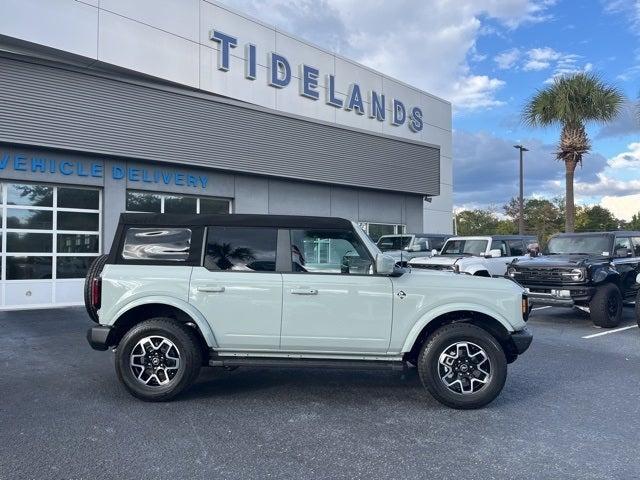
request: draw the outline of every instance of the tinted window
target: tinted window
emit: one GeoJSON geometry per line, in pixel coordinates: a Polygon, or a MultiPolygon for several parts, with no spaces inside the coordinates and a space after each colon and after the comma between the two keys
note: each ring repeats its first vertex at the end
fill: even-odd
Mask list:
{"type": "Polygon", "coordinates": [[[292,230],[291,234],[293,271],[300,272],[359,274],[372,274],[372,263],[367,251],[354,232],[347,230],[292,230]]]}
{"type": "Polygon", "coordinates": [[[612,240],[611,236],[607,235],[595,235],[591,236],[583,235],[577,236],[564,236],[551,238],[547,246],[547,253],[552,255],[555,254],[576,254],[595,255],[608,256],[612,254],[610,251],[612,240]]]}
{"type": "Polygon", "coordinates": [[[20,256],[6,256],[6,280],[37,279],[52,279],[52,257],[20,256]]]}
{"type": "Polygon", "coordinates": [[[53,212],[49,210],[14,209],[8,208],[7,211],[7,228],[30,229],[53,229],[53,212]]]}
{"type": "Polygon", "coordinates": [[[387,251],[400,250],[408,247],[411,241],[411,236],[386,236],[380,238],[377,243],[378,248],[382,251],[387,251]]]}
{"type": "Polygon", "coordinates": [[[57,218],[57,226],[58,230],[92,231],[99,231],[99,213],[89,213],[73,212],[59,211],[57,218]]]}
{"type": "Polygon", "coordinates": [[[53,235],[49,233],[20,233],[8,232],[6,238],[7,252],[25,252],[48,253],[52,253],[53,235]]]}
{"type": "Polygon", "coordinates": [[[197,209],[197,197],[173,196],[166,196],[164,200],[164,213],[180,213],[195,214],[197,209]]]}
{"type": "Polygon", "coordinates": [[[633,246],[634,254],[636,257],[640,257],[640,237],[634,237],[633,239],[632,237],[632,242],[633,246]]]}
{"type": "Polygon", "coordinates": [[[207,242],[205,256],[205,267],[210,270],[217,271],[276,271],[276,263],[277,228],[242,227],[219,227],[215,226],[208,228],[207,242]]]}
{"type": "Polygon", "coordinates": [[[161,213],[161,199],[160,195],[151,193],[126,191],[126,211],[140,212],[161,213]]]}
{"type": "Polygon", "coordinates": [[[59,187],[57,195],[57,206],[63,208],[95,209],[95,210],[99,209],[99,191],[95,190],[72,188],[67,188],[59,187]]]}
{"type": "Polygon", "coordinates": [[[132,260],[167,261],[184,261],[188,260],[191,243],[192,230],[185,228],[129,228],[126,234],[122,255],[123,259],[132,260]]]}
{"type": "Polygon", "coordinates": [[[10,205],[23,205],[36,206],[53,207],[53,187],[41,185],[17,184],[9,184],[7,187],[7,203],[10,205]]]}
{"type": "Polygon", "coordinates": [[[99,240],[98,235],[80,234],[57,234],[57,251],[60,253],[98,253],[99,240]]]}
{"type": "Polygon", "coordinates": [[[485,253],[488,241],[484,240],[451,240],[446,242],[444,247],[441,253],[446,255],[447,254],[480,255],[485,253]]]}
{"type": "Polygon", "coordinates": [[[509,240],[511,241],[507,241],[510,251],[510,255],[513,256],[522,256],[526,254],[526,250],[523,242],[519,240],[509,240]]]}
{"type": "Polygon", "coordinates": [[[617,257],[627,257],[632,255],[632,250],[631,245],[630,238],[616,238],[614,248],[614,255],[617,257]]]}
{"type": "Polygon", "coordinates": [[[85,256],[81,257],[71,256],[66,256],[64,257],[58,257],[56,261],[56,274],[57,278],[84,278],[91,263],[96,257],[89,257],[85,256]]]}
{"type": "Polygon", "coordinates": [[[210,199],[206,198],[200,198],[200,214],[224,214],[229,213],[229,202],[225,200],[210,199]]]}

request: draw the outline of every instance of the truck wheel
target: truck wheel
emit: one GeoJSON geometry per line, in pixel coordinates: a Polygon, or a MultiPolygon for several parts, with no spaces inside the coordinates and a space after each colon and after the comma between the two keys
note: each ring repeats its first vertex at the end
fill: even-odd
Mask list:
{"type": "Polygon", "coordinates": [[[93,279],[99,277],[109,256],[107,255],[101,255],[92,262],[86,274],[84,285],[84,302],[87,313],[94,322],[99,323],[99,320],[97,310],[92,304],[91,299],[91,286],[93,279]]]}
{"type": "Polygon", "coordinates": [[[202,352],[198,338],[192,328],[172,319],[159,317],[144,321],[136,325],[124,335],[116,351],[115,365],[118,378],[132,395],[146,401],[166,401],[176,396],[189,387],[197,378],[202,362],[202,352]]]}
{"type": "Polygon", "coordinates": [[[458,409],[472,409],[481,407],[493,401],[501,391],[506,381],[507,363],[504,351],[496,339],[482,328],[466,323],[457,323],[444,326],[433,333],[423,346],[418,362],[419,375],[423,384],[435,399],[450,407],[458,409]]]}
{"type": "Polygon", "coordinates": [[[608,328],[616,327],[621,322],[623,305],[622,304],[622,296],[617,286],[613,284],[605,284],[597,289],[589,304],[591,317],[594,324],[599,327],[608,328]]]}

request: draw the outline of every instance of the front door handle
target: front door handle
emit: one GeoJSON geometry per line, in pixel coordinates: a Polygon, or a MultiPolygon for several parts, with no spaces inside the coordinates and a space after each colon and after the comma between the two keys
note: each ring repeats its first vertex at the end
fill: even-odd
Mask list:
{"type": "Polygon", "coordinates": [[[197,291],[199,292],[206,293],[221,293],[225,291],[225,287],[223,286],[203,286],[201,287],[197,287],[197,291]]]}
{"type": "Polygon", "coordinates": [[[294,288],[292,289],[291,290],[291,294],[300,295],[315,295],[319,294],[317,289],[307,288],[294,288]]]}

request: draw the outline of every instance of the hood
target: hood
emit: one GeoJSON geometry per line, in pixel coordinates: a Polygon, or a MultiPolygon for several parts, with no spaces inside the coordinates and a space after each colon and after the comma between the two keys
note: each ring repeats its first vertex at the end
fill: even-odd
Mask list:
{"type": "Polygon", "coordinates": [[[412,269],[403,274],[413,283],[414,282],[419,286],[448,285],[454,289],[461,289],[468,288],[519,293],[523,293],[523,287],[511,280],[506,278],[496,278],[476,276],[465,274],[459,274],[447,271],[424,269],[412,269]]]}
{"type": "Polygon", "coordinates": [[[564,254],[560,255],[548,255],[531,258],[519,259],[513,263],[515,266],[526,267],[542,267],[540,268],[567,267],[574,268],[581,267],[595,260],[602,261],[606,261],[605,257],[584,255],[579,255],[564,254]]]}
{"type": "Polygon", "coordinates": [[[465,257],[455,256],[442,256],[438,255],[433,257],[417,258],[410,262],[416,264],[431,265],[435,265],[450,266],[455,264],[459,260],[465,257]]]}

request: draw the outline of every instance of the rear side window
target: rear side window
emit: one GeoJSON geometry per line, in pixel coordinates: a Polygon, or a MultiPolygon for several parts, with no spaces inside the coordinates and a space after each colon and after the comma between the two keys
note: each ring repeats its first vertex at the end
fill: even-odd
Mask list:
{"type": "Polygon", "coordinates": [[[179,262],[188,260],[191,246],[192,233],[191,229],[185,228],[156,228],[129,228],[126,234],[122,254],[123,259],[127,260],[156,261],[162,261],[179,262]]]}
{"type": "Polygon", "coordinates": [[[207,269],[214,271],[246,271],[269,272],[276,271],[276,260],[277,238],[278,232],[276,228],[243,227],[214,227],[208,228],[204,265],[207,269]]]}
{"type": "Polygon", "coordinates": [[[523,256],[526,254],[526,250],[523,241],[519,240],[510,240],[512,241],[507,241],[510,251],[510,255],[513,256],[523,256]]]}
{"type": "Polygon", "coordinates": [[[640,257],[640,237],[633,237],[632,239],[634,254],[636,257],[640,257]]]}

